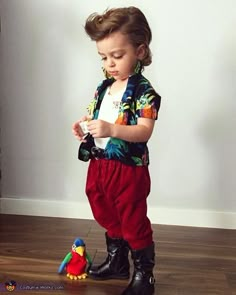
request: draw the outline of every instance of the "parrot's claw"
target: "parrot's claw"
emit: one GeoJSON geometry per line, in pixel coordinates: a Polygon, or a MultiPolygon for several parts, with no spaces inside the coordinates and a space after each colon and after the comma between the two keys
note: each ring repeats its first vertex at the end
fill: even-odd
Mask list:
{"type": "Polygon", "coordinates": [[[82,274],[77,276],[77,277],[79,280],[84,279],[86,279],[88,275],[86,274],[88,273],[84,273],[82,274]]]}
{"type": "Polygon", "coordinates": [[[79,278],[79,280],[87,278],[87,273],[84,273],[80,275],[73,275],[69,273],[67,273],[67,277],[72,280],[78,280],[79,278]]]}
{"type": "Polygon", "coordinates": [[[77,276],[73,275],[69,273],[67,273],[67,277],[72,280],[77,280],[77,276]]]}

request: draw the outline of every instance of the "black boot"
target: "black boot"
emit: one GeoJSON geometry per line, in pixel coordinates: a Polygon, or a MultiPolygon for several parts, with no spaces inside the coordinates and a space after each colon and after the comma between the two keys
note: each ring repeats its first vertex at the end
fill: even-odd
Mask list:
{"type": "Polygon", "coordinates": [[[132,279],[130,283],[127,288],[126,288],[122,294],[123,295],[153,295],[154,293],[154,288],[155,280],[153,274],[153,270],[155,263],[155,257],[154,242],[153,244],[146,248],[139,250],[131,250],[132,256],[132,258],[134,262],[134,271],[132,279]]]}
{"type": "Polygon", "coordinates": [[[107,249],[108,255],[104,263],[99,266],[93,266],[88,270],[88,274],[90,278],[99,280],[116,279],[129,279],[129,266],[130,268],[128,257],[129,250],[128,243],[122,239],[116,238],[110,238],[106,233],[106,239],[107,249]]]}

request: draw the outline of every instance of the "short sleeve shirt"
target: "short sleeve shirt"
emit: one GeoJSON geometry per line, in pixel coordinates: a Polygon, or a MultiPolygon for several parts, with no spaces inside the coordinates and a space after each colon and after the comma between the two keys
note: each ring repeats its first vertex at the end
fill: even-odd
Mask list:
{"type": "MultiPolygon", "coordinates": [[[[155,120],[158,118],[158,112],[160,107],[161,99],[160,95],[156,92],[149,81],[141,74],[135,74],[129,77],[126,89],[123,95],[119,109],[118,116],[114,124],[129,125],[137,125],[138,118],[147,118],[155,120]]],[[[107,143],[104,153],[106,159],[111,159],[120,161],[128,165],[139,166],[149,165],[149,153],[147,145],[147,142],[130,142],[111,137],[107,143]]],[[[108,87],[113,83],[112,79],[106,79],[97,88],[95,95],[88,108],[89,112],[93,119],[97,119],[102,100],[107,87],[108,87]]]]}

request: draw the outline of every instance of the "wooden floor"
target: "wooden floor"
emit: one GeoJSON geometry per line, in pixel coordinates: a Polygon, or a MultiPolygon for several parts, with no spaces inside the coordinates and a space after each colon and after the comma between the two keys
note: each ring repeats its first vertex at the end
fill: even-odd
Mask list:
{"type": "MultiPolygon", "coordinates": [[[[86,220],[55,218],[7,215],[1,214],[0,219],[0,295],[9,293],[5,288],[5,283],[14,280],[17,284],[17,289],[12,293],[17,294],[36,294],[40,295],[55,294],[102,295],[119,295],[129,281],[114,280],[99,282],[88,279],[80,281],[71,281],[64,275],[58,275],[57,270],[63,258],[70,250],[75,238],[79,236],[85,240],[88,252],[95,262],[102,262],[106,255],[104,239],[104,230],[91,220],[86,220]]],[[[228,230],[159,225],[153,225],[156,248],[156,259],[155,276],[157,281],[155,294],[162,295],[236,295],[236,230],[228,230]]]]}

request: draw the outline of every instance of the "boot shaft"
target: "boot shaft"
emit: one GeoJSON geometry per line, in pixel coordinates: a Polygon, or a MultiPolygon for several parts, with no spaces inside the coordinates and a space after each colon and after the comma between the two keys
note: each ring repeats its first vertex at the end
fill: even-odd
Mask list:
{"type": "Polygon", "coordinates": [[[139,250],[131,250],[131,256],[133,260],[134,264],[134,267],[136,271],[141,270],[147,272],[152,272],[155,265],[155,245],[153,242],[151,245],[143,249],[139,250]]]}
{"type": "Polygon", "coordinates": [[[108,255],[106,261],[107,261],[114,272],[119,272],[125,270],[127,271],[129,268],[129,262],[128,258],[129,250],[128,243],[124,240],[120,238],[111,238],[106,234],[107,251],[108,255]]]}
{"type": "Polygon", "coordinates": [[[122,239],[118,238],[111,238],[105,233],[107,248],[107,257],[105,261],[101,265],[97,266],[92,266],[89,271],[89,276],[94,279],[102,280],[113,279],[125,279],[129,278],[129,267],[130,267],[128,258],[129,250],[127,242],[122,239]]]}
{"type": "Polygon", "coordinates": [[[121,294],[124,295],[153,295],[155,291],[154,288],[155,280],[153,274],[153,270],[155,263],[155,247],[153,242],[151,245],[143,249],[139,250],[131,250],[131,256],[133,260],[134,264],[134,271],[132,279],[130,283],[123,293],[121,294]]]}
{"type": "Polygon", "coordinates": [[[110,253],[115,253],[117,251],[121,250],[128,254],[129,250],[129,246],[127,242],[121,238],[112,238],[107,235],[107,233],[105,233],[106,242],[107,248],[107,252],[110,253]]]}

